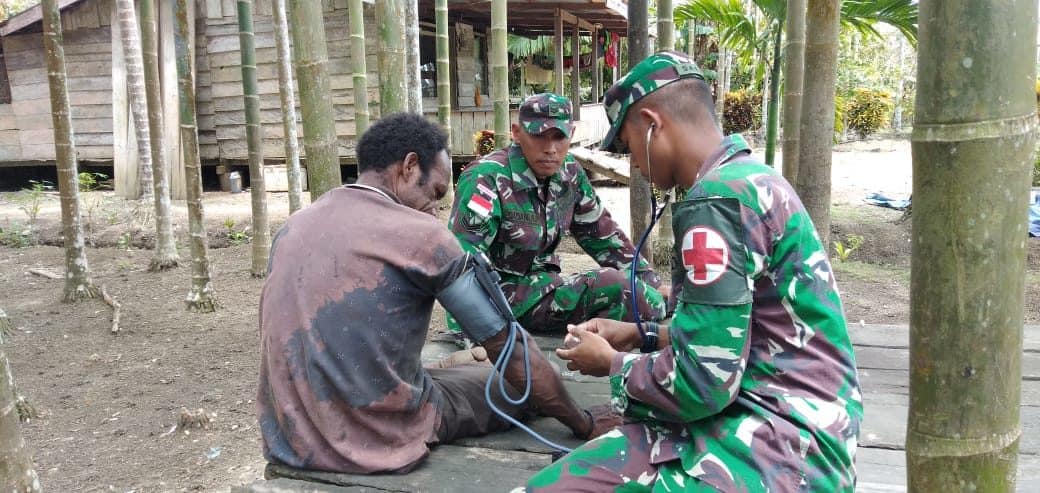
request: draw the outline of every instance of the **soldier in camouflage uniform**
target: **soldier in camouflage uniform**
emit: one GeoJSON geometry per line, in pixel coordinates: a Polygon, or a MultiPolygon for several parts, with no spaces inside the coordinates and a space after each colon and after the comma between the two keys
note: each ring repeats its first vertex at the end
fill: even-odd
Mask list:
{"type": "Polygon", "coordinates": [[[646,324],[646,337],[632,324],[597,319],[569,329],[565,347],[556,351],[570,368],[594,375],[609,375],[613,406],[625,415],[626,424],[574,451],[529,479],[527,491],[688,491],[853,492],[855,485],[854,459],[863,410],[854,357],[839,296],[825,250],[806,211],[790,185],[775,170],[750,157],[749,147],[738,134],[724,138],[714,121],[712,97],[697,65],[683,54],[663,51],[642,61],[605,94],[604,106],[613,125],[602,144],[604,149],[630,153],[632,166],[662,189],[678,185],[689,188],[685,199],[673,205],[674,253],[673,292],[679,303],[669,327],[646,324]],[[638,347],[643,354],[627,352],[638,347]]]}
{"type": "MultiPolygon", "coordinates": [[[[485,401],[484,386],[491,372],[490,364],[455,364],[423,369],[420,357],[435,299],[451,307],[452,291],[467,274],[470,257],[431,212],[451,184],[444,132],[420,116],[404,113],[384,117],[361,138],[358,148],[359,182],[329,191],[310,206],[292,215],[275,237],[268,274],[260,299],[261,361],[257,405],[265,458],[272,462],[303,469],[351,473],[406,472],[420,463],[433,445],[507,428],[508,424],[493,413],[485,401]]],[[[526,410],[497,403],[515,417],[530,411],[557,418],[580,438],[595,436],[616,423],[604,409],[581,410],[566,392],[558,375],[534,344],[530,348],[531,396],[526,410]]],[[[481,335],[471,323],[462,328],[487,351],[485,357],[497,358],[509,337],[528,337],[521,331],[513,335],[495,325],[481,335]]],[[[522,351],[517,349],[504,373],[515,398],[527,375],[522,351]]],[[[461,320],[474,321],[463,312],[461,320]]]]}
{"type": "MultiPolygon", "coordinates": [[[[502,277],[502,287],[516,315],[524,326],[531,330],[562,332],[568,323],[576,323],[597,317],[632,321],[629,271],[633,264],[634,247],[601,203],[584,171],[568,151],[573,128],[570,99],[555,94],[545,93],[528,97],[519,108],[519,122],[512,125],[514,143],[508,148],[494,152],[471,164],[460,177],[450,220],[450,227],[466,251],[486,253],[502,277]],[[556,250],[565,232],[570,232],[578,243],[602,267],[594,271],[564,276],[556,250]]],[[[659,320],[665,315],[665,300],[658,290],[661,281],[641,256],[635,263],[638,277],[636,294],[642,319],[659,320]]]]}

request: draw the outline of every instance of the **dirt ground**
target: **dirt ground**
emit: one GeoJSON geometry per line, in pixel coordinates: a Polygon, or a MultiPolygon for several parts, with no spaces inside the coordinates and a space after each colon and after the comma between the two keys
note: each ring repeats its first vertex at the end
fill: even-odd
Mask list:
{"type": "MultiPolygon", "coordinates": [[[[211,244],[210,261],[221,310],[211,315],[185,312],[183,301],[190,284],[187,266],[157,275],[146,271],[153,239],[149,209],[117,198],[110,192],[90,192],[85,198],[91,248],[87,252],[95,281],[105,287],[123,306],[121,331],[111,334],[111,309],[99,300],[70,305],[60,302],[62,282],[28,273],[33,268],[61,274],[64,269],[56,195],[44,194],[38,222],[42,246],[23,248],[0,247],[0,304],[16,327],[5,345],[19,388],[44,414],[23,427],[46,491],[222,491],[260,477],[263,467],[255,415],[255,385],[258,368],[257,301],[262,282],[249,275],[250,249],[241,236],[249,230],[249,194],[206,193],[205,204],[211,244]],[[202,410],[212,420],[207,428],[172,432],[182,410],[202,410]]],[[[835,155],[835,200],[833,237],[847,242],[850,234],[865,238],[847,262],[834,262],[850,323],[908,323],[910,223],[898,221],[902,213],[868,206],[859,201],[865,191],[882,191],[902,197],[909,193],[909,155],[907,143],[882,141],[840,147],[835,155]]],[[[1040,324],[1040,239],[1028,241],[1026,323],[1040,324]]],[[[0,226],[7,231],[25,227],[24,196],[4,192],[0,196],[0,226]]],[[[275,225],[287,214],[286,194],[272,194],[269,202],[275,225]]],[[[605,201],[623,217],[625,189],[604,189],[605,201]]],[[[592,265],[569,245],[564,261],[573,271],[592,265]]],[[[183,208],[176,210],[182,261],[188,260],[183,208]]],[[[443,317],[435,314],[433,330],[443,327],[443,317]]]]}

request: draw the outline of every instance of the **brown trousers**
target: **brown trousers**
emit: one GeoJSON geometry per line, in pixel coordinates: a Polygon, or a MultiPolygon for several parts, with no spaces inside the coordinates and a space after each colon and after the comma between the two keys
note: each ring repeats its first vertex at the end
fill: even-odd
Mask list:
{"type": "MultiPolygon", "coordinates": [[[[488,364],[483,364],[466,364],[444,369],[435,368],[427,369],[442,397],[439,401],[440,420],[437,426],[437,443],[446,444],[465,437],[480,436],[490,433],[509,429],[512,425],[499,417],[488,405],[485,398],[485,386],[493,368],[488,364]]],[[[521,406],[511,405],[503,400],[496,380],[492,387],[492,396],[496,406],[511,417],[523,421],[531,416],[527,405],[521,406]]],[[[507,384],[507,390],[511,396],[517,397],[520,393],[507,384]]]]}

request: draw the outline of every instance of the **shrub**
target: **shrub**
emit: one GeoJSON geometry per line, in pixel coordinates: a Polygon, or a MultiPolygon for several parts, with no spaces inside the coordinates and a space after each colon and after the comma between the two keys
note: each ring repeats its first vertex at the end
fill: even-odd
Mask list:
{"type": "Polygon", "coordinates": [[[1032,181],[1032,186],[1040,186],[1040,149],[1037,149],[1036,154],[1034,165],[1032,181]]]}
{"type": "Polygon", "coordinates": [[[863,137],[874,133],[889,123],[889,114],[893,108],[893,103],[890,94],[884,91],[865,89],[860,88],[854,91],[845,106],[845,110],[849,127],[863,137]]]}
{"type": "Polygon", "coordinates": [[[834,130],[834,143],[840,142],[843,138],[845,134],[846,116],[845,108],[846,104],[845,98],[835,95],[834,130]]]}
{"type": "Polygon", "coordinates": [[[725,134],[740,133],[761,126],[762,110],[762,100],[761,95],[742,90],[734,92],[730,92],[726,94],[724,109],[723,128],[725,134]]]}
{"type": "MultiPolygon", "coordinates": [[[[1033,171],[1032,186],[1040,186],[1040,147],[1038,147],[1035,156],[1034,168],[1033,171]]],[[[1037,101],[1038,116],[1040,116],[1040,79],[1036,83],[1035,89],[1037,101]]]]}
{"type": "Polygon", "coordinates": [[[100,188],[103,181],[107,179],[107,175],[101,173],[87,172],[80,172],[78,175],[78,183],[79,191],[84,192],[94,191],[100,188]]]}

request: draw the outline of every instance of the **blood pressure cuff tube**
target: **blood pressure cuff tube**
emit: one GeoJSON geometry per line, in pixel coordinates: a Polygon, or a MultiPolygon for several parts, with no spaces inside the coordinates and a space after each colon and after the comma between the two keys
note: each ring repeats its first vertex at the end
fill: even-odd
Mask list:
{"type": "Polygon", "coordinates": [[[513,318],[503,293],[497,282],[498,277],[490,268],[487,262],[479,257],[469,255],[465,269],[452,283],[438,293],[436,297],[443,307],[456,318],[465,334],[476,342],[481,343],[501,332],[513,318]]]}

